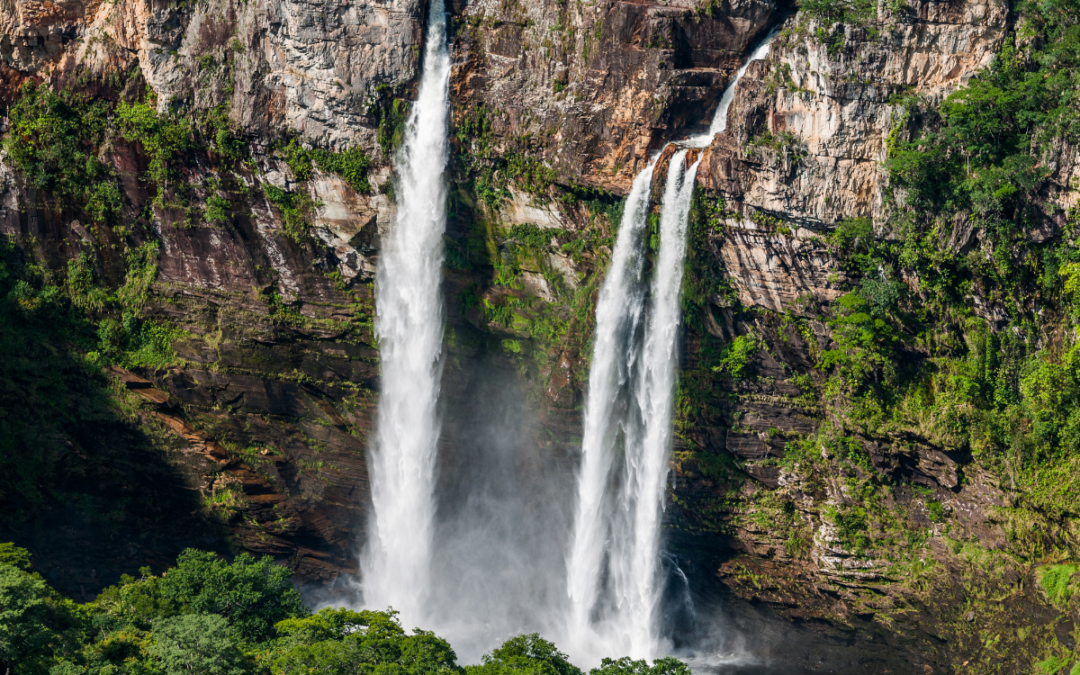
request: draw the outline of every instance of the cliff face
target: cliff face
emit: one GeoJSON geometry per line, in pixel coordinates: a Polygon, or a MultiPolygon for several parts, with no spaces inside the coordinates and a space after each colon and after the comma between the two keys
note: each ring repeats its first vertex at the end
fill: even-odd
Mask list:
{"type": "MultiPolygon", "coordinates": [[[[987,68],[1008,41],[1016,19],[1004,2],[886,2],[837,17],[756,0],[568,3],[452,3],[454,146],[445,285],[448,311],[443,480],[465,480],[470,465],[471,423],[498,392],[479,381],[491,373],[514,383],[532,413],[518,428],[534,481],[566,479],[577,458],[594,300],[618,221],[620,197],[653,151],[707,123],[732,72],[772,26],[784,24],[766,59],[753,63],[737,89],[727,128],[704,152],[694,207],[670,525],[672,547],[694,574],[700,597],[720,596],[747,633],[764,636],[755,647],[800,665],[817,667],[815,640],[835,647],[834,671],[876,667],[911,673],[978,664],[988,673],[1023,668],[1069,644],[1076,616],[1053,606],[1035,589],[1035,559],[1075,556],[1075,514],[1032,507],[977,444],[939,431],[932,414],[903,399],[875,417],[864,410],[892,368],[953,367],[945,359],[971,353],[1022,314],[980,276],[956,278],[971,311],[958,319],[929,298],[925,272],[909,271],[904,256],[874,258],[878,276],[904,284],[906,316],[953,326],[951,335],[923,331],[867,361],[860,391],[840,354],[880,339],[845,342],[851,294],[876,276],[852,262],[868,241],[902,241],[909,207],[885,164],[894,150],[934,126],[929,112],[987,68]],[[802,626],[782,637],[770,615],[802,626]]],[[[223,524],[236,548],[275,555],[309,581],[327,582],[353,570],[369,502],[365,456],[378,390],[378,348],[370,324],[379,235],[394,220],[392,155],[412,97],[425,8],[421,3],[209,2],[34,3],[11,0],[0,11],[0,69],[5,103],[19,101],[24,81],[88,93],[106,104],[117,131],[79,137],[119,187],[118,207],[105,216],[5,155],[0,230],[14,242],[10,260],[39,265],[39,295],[51,284],[78,298],[72,260],[89,264],[94,284],[115,289],[135,278],[131,252],[157,242],[152,283],[136,312],[116,298],[86,305],[93,336],[49,341],[50,354],[93,351],[114,364],[79,375],[127,411],[100,428],[145,436],[129,445],[150,451],[177,491],[178,534],[149,539],[132,516],[79,509],[81,532],[99,538],[94,571],[43,532],[65,494],[79,494],[79,476],[105,475],[116,459],[95,441],[84,411],[57,421],[52,463],[34,478],[54,493],[39,499],[13,481],[2,492],[3,508],[32,515],[12,521],[10,536],[29,543],[59,588],[85,595],[145,562],[160,565],[183,546],[211,544],[223,524]],[[117,112],[142,100],[157,120],[187,120],[192,142],[160,155],[165,132],[117,112]],[[168,338],[150,359],[143,351],[140,326],[161,327],[168,338]],[[129,332],[108,352],[109,320],[129,332]]],[[[1025,241],[1062,241],[1075,204],[1076,148],[1063,141],[1039,159],[1048,169],[1025,241]]],[[[924,246],[994,258],[990,230],[954,214],[940,217],[924,246]]],[[[142,491],[156,480],[135,470],[109,478],[116,494],[142,491]]],[[[1064,345],[1045,327],[1039,345],[1064,345]]],[[[537,487],[536,504],[560,497],[537,487]]],[[[9,374],[13,391],[33,379],[9,374]]]]}
{"type": "Polygon", "coordinates": [[[495,142],[500,152],[520,151],[544,160],[564,179],[622,192],[648,161],[648,155],[695,124],[708,124],[723,89],[751,46],[760,39],[779,9],[773,2],[754,1],[653,3],[602,2],[591,5],[556,3],[470,3],[461,11],[455,45],[460,66],[455,70],[454,99],[462,115],[479,105],[487,108],[493,118],[495,142]]]}

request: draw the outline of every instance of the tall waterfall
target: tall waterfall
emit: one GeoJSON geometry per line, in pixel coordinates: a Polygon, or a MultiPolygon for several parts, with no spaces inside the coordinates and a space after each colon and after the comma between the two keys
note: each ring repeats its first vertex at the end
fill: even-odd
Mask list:
{"type": "Polygon", "coordinates": [[[578,648],[586,651],[595,638],[591,630],[593,612],[600,598],[604,576],[603,567],[611,526],[612,507],[607,488],[618,448],[619,437],[638,436],[639,430],[628,416],[627,400],[632,387],[645,296],[643,278],[645,255],[643,233],[645,229],[654,164],[650,163],[635,179],[627,199],[608,273],[600,292],[596,314],[596,325],[583,437],[583,454],[578,487],[578,502],[568,566],[568,590],[571,606],[567,630],[572,639],[579,642],[578,648]]]}
{"type": "Polygon", "coordinates": [[[376,329],[382,361],[381,386],[376,438],[370,449],[369,469],[373,506],[369,537],[361,562],[364,604],[373,608],[395,607],[408,625],[423,619],[430,578],[433,533],[436,448],[440,427],[436,408],[441,374],[442,304],[440,289],[446,197],[443,174],[448,158],[449,83],[450,67],[444,0],[431,0],[419,93],[408,120],[404,143],[397,156],[397,223],[384,238],[376,280],[376,329]]]}
{"type": "Polygon", "coordinates": [[[686,170],[687,147],[703,148],[724,128],[735,87],[752,61],[766,55],[775,30],[758,46],[725,89],[708,133],[686,140],[670,160],[661,208],[660,249],[654,264],[649,301],[646,305],[645,236],[655,158],[634,180],[621,223],[610,268],[599,297],[578,484],[578,502],[568,562],[567,588],[571,607],[566,630],[573,650],[592,658],[605,654],[627,654],[635,658],[657,658],[663,651],[657,618],[662,585],[660,564],[662,519],[671,443],[681,307],[680,301],[688,219],[699,160],[686,170]]]}

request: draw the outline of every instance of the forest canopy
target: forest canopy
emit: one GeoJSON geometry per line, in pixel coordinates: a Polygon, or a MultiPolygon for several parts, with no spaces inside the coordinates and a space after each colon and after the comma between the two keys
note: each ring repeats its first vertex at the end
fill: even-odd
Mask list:
{"type": "MultiPolygon", "coordinates": [[[[484,657],[480,665],[460,666],[449,642],[426,630],[405,631],[393,610],[381,611],[325,608],[313,613],[305,607],[291,583],[292,570],[275,564],[269,556],[258,559],[242,553],[229,563],[212,553],[189,549],[179,556],[176,566],[157,577],[144,567],[139,578],[126,575],[92,601],[81,605],[61,596],[32,568],[29,552],[9,543],[0,545],[0,670],[5,675],[574,675],[584,675],[555,645],[536,634],[515,636],[484,657]]],[[[690,675],[686,664],[668,656],[653,663],[625,658],[604,660],[590,675],[690,675]]]]}

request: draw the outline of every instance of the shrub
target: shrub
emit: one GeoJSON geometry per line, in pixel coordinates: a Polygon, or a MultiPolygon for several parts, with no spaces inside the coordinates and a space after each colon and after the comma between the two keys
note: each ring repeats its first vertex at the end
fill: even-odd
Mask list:
{"type": "Polygon", "coordinates": [[[28,81],[19,91],[19,97],[9,111],[10,130],[4,141],[4,148],[16,168],[26,176],[30,185],[59,199],[64,207],[84,211],[95,221],[102,222],[118,214],[122,205],[122,196],[114,169],[98,159],[98,151],[107,136],[107,104],[70,91],[52,92],[46,87],[28,81]]]}
{"type": "Polygon", "coordinates": [[[275,624],[283,620],[304,615],[306,611],[302,605],[300,596],[291,584],[292,570],[274,564],[272,558],[265,556],[260,561],[247,554],[240,554],[231,565],[211,553],[188,549],[179,556],[176,567],[165,574],[160,583],[161,596],[186,612],[223,615],[241,639],[259,641],[272,637],[275,624]]]}
{"type": "Polygon", "coordinates": [[[747,335],[740,335],[724,347],[720,354],[719,365],[713,368],[713,372],[726,373],[735,379],[740,379],[749,375],[749,367],[752,360],[760,348],[760,344],[755,337],[747,335]]]}
{"type": "Polygon", "coordinates": [[[505,642],[491,653],[484,655],[482,664],[466,667],[465,672],[469,675],[582,675],[582,671],[569,662],[566,655],[558,651],[554,644],[543,639],[537,634],[517,636],[505,642]]]}
{"type": "Polygon", "coordinates": [[[1072,597],[1080,588],[1080,583],[1076,582],[1075,578],[1080,569],[1080,563],[1066,563],[1042,568],[1038,575],[1038,581],[1052,603],[1062,607],[1068,604],[1072,597]]]}
{"type": "Polygon", "coordinates": [[[164,675],[245,675],[253,670],[236,645],[226,619],[216,614],[187,614],[154,621],[152,641],[147,651],[156,660],[164,675]]]}

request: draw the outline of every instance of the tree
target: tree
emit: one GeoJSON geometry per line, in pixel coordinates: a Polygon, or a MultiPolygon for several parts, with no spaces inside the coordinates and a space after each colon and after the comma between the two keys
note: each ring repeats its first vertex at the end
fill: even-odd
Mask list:
{"type": "Polygon", "coordinates": [[[242,639],[252,642],[259,642],[273,637],[275,624],[283,620],[307,614],[299,594],[291,585],[292,570],[274,564],[272,558],[265,556],[259,561],[247,554],[240,554],[231,565],[212,553],[188,549],[179,556],[177,567],[167,572],[160,581],[160,593],[163,598],[177,605],[183,613],[219,614],[224,617],[242,639]]]}
{"type": "Polygon", "coordinates": [[[16,546],[12,543],[0,543],[0,565],[9,565],[24,571],[29,571],[31,566],[30,559],[30,554],[26,549],[16,546]]]}
{"type": "Polygon", "coordinates": [[[543,639],[537,634],[518,636],[510,639],[490,654],[484,656],[482,665],[466,667],[466,674],[474,675],[583,675],[581,670],[571,664],[567,659],[567,655],[558,651],[554,644],[543,639]]]}
{"type": "Polygon", "coordinates": [[[447,675],[460,673],[455,654],[447,642],[429,632],[417,630],[410,636],[401,627],[394,612],[355,611],[326,608],[311,616],[281,622],[275,627],[280,635],[277,647],[278,655],[272,662],[271,672],[276,675],[447,675]]]}
{"type": "Polygon", "coordinates": [[[159,664],[165,675],[245,675],[251,671],[251,667],[234,643],[232,632],[225,618],[215,614],[188,614],[155,621],[149,653],[159,664]]]}
{"type": "Polygon", "coordinates": [[[600,667],[590,670],[590,675],[691,675],[691,670],[684,662],[672,657],[667,657],[656,660],[651,667],[646,660],[631,660],[628,656],[617,660],[604,658],[600,667]]]}
{"type": "Polygon", "coordinates": [[[39,575],[22,571],[11,565],[0,563],[0,673],[7,675],[28,675],[46,672],[54,656],[65,651],[77,626],[77,621],[68,604],[58,598],[39,575]]]}
{"type": "Polygon", "coordinates": [[[178,613],[176,603],[164,597],[161,588],[162,578],[151,575],[149,568],[144,567],[140,571],[142,576],[139,580],[125,574],[121,576],[120,584],[104,589],[88,607],[92,615],[95,627],[110,630],[125,626],[141,630],[150,630],[154,619],[171,617],[178,613]]]}

